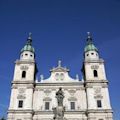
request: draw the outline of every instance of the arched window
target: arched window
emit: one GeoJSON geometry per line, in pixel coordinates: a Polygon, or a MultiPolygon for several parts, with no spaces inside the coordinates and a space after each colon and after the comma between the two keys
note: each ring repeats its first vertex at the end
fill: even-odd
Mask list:
{"type": "Polygon", "coordinates": [[[98,73],[97,70],[95,70],[93,71],[94,77],[98,77],[98,73]]]}
{"type": "Polygon", "coordinates": [[[64,74],[62,72],[60,75],[60,79],[63,80],[64,78],[64,74]]]}
{"type": "Polygon", "coordinates": [[[22,71],[22,78],[25,78],[26,76],[26,71],[22,71]]]}
{"type": "Polygon", "coordinates": [[[59,73],[56,73],[55,78],[57,80],[59,80],[59,73]]]}

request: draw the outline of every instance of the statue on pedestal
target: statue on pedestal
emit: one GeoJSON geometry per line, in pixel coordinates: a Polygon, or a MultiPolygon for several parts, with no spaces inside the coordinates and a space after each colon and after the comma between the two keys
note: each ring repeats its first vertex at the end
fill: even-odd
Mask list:
{"type": "Polygon", "coordinates": [[[64,97],[63,92],[61,86],[58,91],[56,93],[56,97],[58,102],[58,106],[63,106],[63,99],[64,97]]]}
{"type": "Polygon", "coordinates": [[[57,103],[58,101],[58,106],[55,108],[53,108],[54,118],[52,119],[57,120],[63,120],[65,108],[63,105],[63,101],[64,95],[62,89],[63,88],[59,88],[59,89],[56,93],[57,103]]]}

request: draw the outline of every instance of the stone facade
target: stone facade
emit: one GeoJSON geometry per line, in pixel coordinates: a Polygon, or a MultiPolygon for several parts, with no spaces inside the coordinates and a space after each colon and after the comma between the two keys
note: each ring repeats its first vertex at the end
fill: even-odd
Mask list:
{"type": "MultiPolygon", "coordinates": [[[[36,80],[35,81],[35,77],[37,70],[34,54],[35,54],[33,50],[31,42],[32,40],[30,36],[29,35],[27,45],[22,50],[20,57],[20,60],[15,61],[15,66],[14,75],[12,83],[10,103],[8,111],[8,120],[53,120],[54,114],[52,109],[58,106],[56,97],[56,93],[60,87],[62,88],[64,95],[63,105],[65,109],[64,114],[64,119],[69,120],[113,120],[112,111],[112,109],[110,103],[108,87],[108,80],[106,79],[106,75],[104,65],[104,60],[100,58],[99,57],[98,51],[92,47],[92,49],[87,49],[84,53],[84,60],[82,70],[83,76],[83,80],[80,80],[77,75],[75,80],[69,76],[69,69],[66,68],[61,66],[61,61],[58,62],[58,66],[50,70],[51,75],[48,79],[44,79],[42,75],[40,81],[36,80]]],[[[91,40],[91,36],[90,38],[89,34],[87,40],[91,40]]]]}

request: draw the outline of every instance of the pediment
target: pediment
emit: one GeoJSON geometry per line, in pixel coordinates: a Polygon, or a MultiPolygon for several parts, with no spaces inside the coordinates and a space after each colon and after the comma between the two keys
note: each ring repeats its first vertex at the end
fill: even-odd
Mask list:
{"type": "Polygon", "coordinates": [[[51,68],[50,72],[69,72],[69,69],[68,69],[64,67],[57,67],[52,69],[51,68]]]}

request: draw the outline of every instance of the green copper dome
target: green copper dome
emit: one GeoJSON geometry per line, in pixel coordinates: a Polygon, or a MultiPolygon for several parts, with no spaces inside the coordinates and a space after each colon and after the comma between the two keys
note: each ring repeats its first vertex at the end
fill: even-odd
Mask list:
{"type": "Polygon", "coordinates": [[[98,51],[98,50],[93,43],[92,38],[90,34],[90,32],[88,32],[87,43],[86,48],[85,46],[84,52],[93,51],[99,52],[98,51]]]}
{"type": "Polygon", "coordinates": [[[28,51],[35,53],[33,52],[35,52],[34,48],[30,45],[28,45],[26,44],[21,50],[21,52],[28,51]]]}
{"type": "Polygon", "coordinates": [[[35,51],[32,45],[32,40],[31,33],[29,33],[29,37],[28,37],[26,45],[21,49],[21,53],[25,51],[29,51],[34,53],[35,51]]]}
{"type": "Polygon", "coordinates": [[[84,52],[93,51],[99,52],[98,51],[98,49],[93,45],[95,44],[89,44],[85,47],[84,52]]]}

